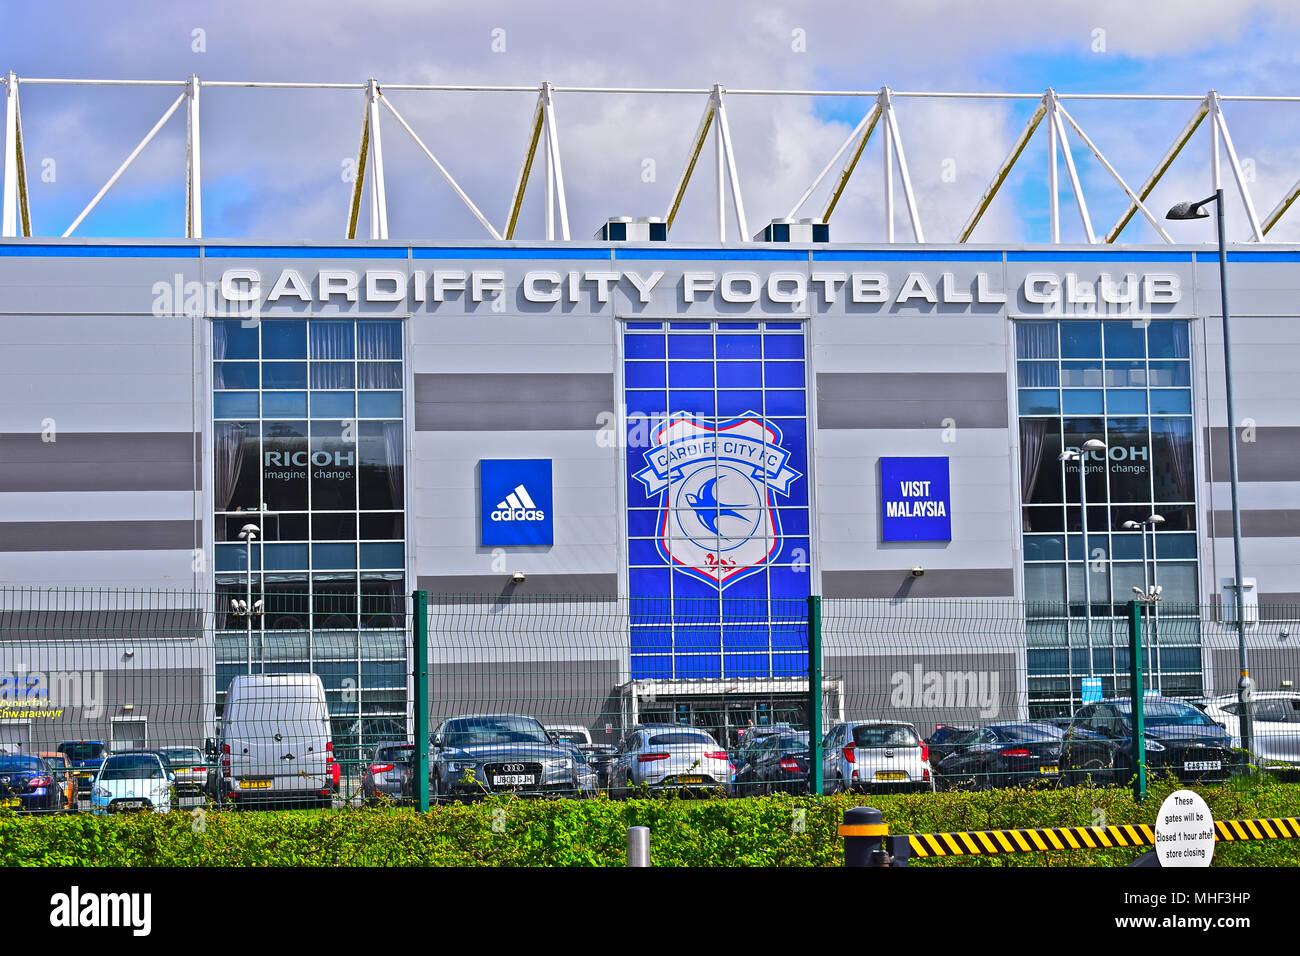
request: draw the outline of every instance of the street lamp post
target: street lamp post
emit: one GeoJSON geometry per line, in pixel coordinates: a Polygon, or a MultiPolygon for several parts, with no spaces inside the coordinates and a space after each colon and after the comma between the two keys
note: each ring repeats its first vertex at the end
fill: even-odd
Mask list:
{"type": "Polygon", "coordinates": [[[247,642],[247,663],[251,674],[251,635],[254,606],[253,605],[251,583],[252,577],[251,548],[253,542],[261,531],[257,525],[249,523],[244,525],[239,533],[239,537],[245,540],[246,548],[246,599],[243,610],[246,620],[247,642]]]}
{"type": "MultiPolygon", "coordinates": [[[[1091,439],[1083,443],[1081,450],[1064,450],[1059,457],[1062,461],[1078,461],[1080,478],[1081,523],[1083,550],[1083,572],[1085,615],[1085,626],[1088,645],[1088,678],[1095,678],[1095,674],[1091,620],[1091,603],[1086,489],[1086,461],[1089,455],[1096,451],[1105,451],[1107,447],[1105,443],[1096,439],[1091,439]]],[[[1068,577],[1068,545],[1067,547],[1067,579],[1068,577]]]]}
{"type": "Polygon", "coordinates": [[[1224,208],[1224,194],[1221,187],[1216,189],[1214,195],[1195,203],[1181,202],[1172,207],[1166,215],[1169,220],[1187,220],[1209,218],[1205,206],[1212,202],[1216,205],[1218,250],[1220,278],[1222,334],[1223,338],[1226,408],[1229,436],[1229,459],[1234,559],[1234,584],[1240,677],[1238,685],[1239,709],[1243,750],[1252,754],[1253,732],[1252,697],[1253,683],[1249,675],[1245,629],[1245,616],[1243,596],[1243,570],[1238,478],[1236,421],[1234,408],[1229,309],[1224,208]]]}
{"type": "Polygon", "coordinates": [[[1152,595],[1161,593],[1157,577],[1155,543],[1155,526],[1165,520],[1163,516],[1153,513],[1141,522],[1131,520],[1124,522],[1123,527],[1128,530],[1140,530],[1142,534],[1143,566],[1143,587],[1139,593],[1137,588],[1132,589],[1141,595],[1140,600],[1146,602],[1149,609],[1148,616],[1151,623],[1150,642],[1153,652],[1152,669],[1157,692],[1161,692],[1162,686],[1158,652],[1158,602],[1150,599],[1152,595]],[[1148,576],[1148,560],[1147,537],[1148,527],[1151,531],[1150,574],[1148,576]]]}

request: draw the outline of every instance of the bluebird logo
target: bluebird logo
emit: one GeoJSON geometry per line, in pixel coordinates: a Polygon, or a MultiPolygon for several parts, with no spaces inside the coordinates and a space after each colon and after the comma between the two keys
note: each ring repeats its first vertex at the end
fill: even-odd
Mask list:
{"type": "Polygon", "coordinates": [[[486,460],[480,461],[481,503],[481,545],[490,547],[536,545],[549,545],[553,543],[552,504],[552,463],[550,459],[486,460]]]}
{"type": "Polygon", "coordinates": [[[644,485],[649,498],[659,497],[657,548],[666,563],[721,589],[763,568],[779,552],[783,538],[772,495],[789,496],[792,483],[803,475],[788,466],[789,452],[781,447],[781,431],[752,411],[717,425],[703,425],[687,413],[677,413],[653,431],[649,449],[643,453],[647,466],[634,476],[644,485]]]}

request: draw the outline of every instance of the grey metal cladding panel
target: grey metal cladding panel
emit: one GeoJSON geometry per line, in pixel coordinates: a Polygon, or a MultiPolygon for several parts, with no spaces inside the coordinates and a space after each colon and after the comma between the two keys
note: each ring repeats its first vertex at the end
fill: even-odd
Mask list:
{"type": "Polygon", "coordinates": [[[191,608],[149,609],[89,609],[20,609],[0,611],[0,640],[17,641],[92,641],[197,640],[204,636],[202,621],[204,612],[191,608]]]}
{"type": "Polygon", "coordinates": [[[458,596],[498,595],[507,598],[514,596],[525,597],[539,596],[616,598],[618,594],[618,575],[613,573],[572,573],[568,574],[529,574],[523,584],[515,585],[508,574],[418,576],[417,587],[428,592],[431,603],[455,603],[458,596]]]}
{"type": "Polygon", "coordinates": [[[823,672],[826,678],[843,679],[843,707],[847,719],[890,719],[912,723],[922,736],[928,736],[937,723],[985,723],[997,718],[1014,719],[1023,716],[1023,703],[1016,679],[1022,666],[1015,651],[929,652],[919,646],[904,652],[840,656],[827,648],[823,672]]]}
{"type": "Polygon", "coordinates": [[[0,492],[145,491],[194,491],[202,488],[202,469],[194,466],[201,457],[200,436],[185,432],[55,433],[55,441],[43,441],[40,433],[0,433],[0,492]]]}
{"type": "Polygon", "coordinates": [[[0,256],[0,309],[9,312],[29,312],[36,314],[55,312],[131,312],[150,315],[159,296],[154,287],[161,282],[173,289],[179,274],[182,286],[199,278],[200,260],[196,257],[101,256],[72,254],[47,257],[23,256],[0,256]]]}
{"type": "Polygon", "coordinates": [[[913,577],[908,569],[900,568],[896,570],[826,570],[822,572],[822,593],[827,598],[886,598],[1001,597],[1014,596],[1014,569],[928,569],[922,577],[913,577]]]}
{"type": "Polygon", "coordinates": [[[41,521],[0,523],[0,552],[123,551],[191,550],[202,543],[201,521],[155,520],[151,521],[41,521]]]}
{"type": "MultiPolygon", "coordinates": [[[[1242,537],[1274,538],[1300,537],[1300,512],[1290,509],[1241,510],[1242,537]]],[[[1232,536],[1232,512],[1226,509],[1220,510],[1206,511],[1207,526],[1211,538],[1228,538],[1232,536]]]]}
{"type": "Polygon", "coordinates": [[[586,373],[474,373],[470,374],[416,374],[414,388],[416,431],[592,430],[597,427],[599,415],[614,410],[614,379],[612,374],[586,373]]]}
{"type": "MultiPolygon", "coordinates": [[[[1253,482],[1300,481],[1300,427],[1261,426],[1254,429],[1254,441],[1239,441],[1237,446],[1239,480],[1253,482]]],[[[1212,481],[1230,481],[1228,430],[1222,426],[1203,430],[1203,443],[1206,449],[1206,463],[1212,481]]]]}
{"type": "Polygon", "coordinates": [[[1008,428],[1007,377],[1001,373],[952,373],[820,373],[816,377],[819,428],[924,428],[943,427],[944,419],[954,419],[960,428],[1008,428]]]}

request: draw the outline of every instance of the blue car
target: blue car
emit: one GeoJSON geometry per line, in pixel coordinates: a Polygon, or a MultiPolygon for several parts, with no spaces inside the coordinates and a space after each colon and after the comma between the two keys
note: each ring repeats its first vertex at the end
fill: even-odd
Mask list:
{"type": "Polygon", "coordinates": [[[73,773],[78,779],[79,797],[89,798],[94,779],[107,753],[107,744],[103,741],[91,740],[67,741],[60,743],[56,749],[67,756],[73,773]]]}
{"type": "Polygon", "coordinates": [[[0,759],[0,808],[24,812],[55,813],[63,809],[63,797],[56,777],[41,757],[30,755],[2,755],[0,759]]]}

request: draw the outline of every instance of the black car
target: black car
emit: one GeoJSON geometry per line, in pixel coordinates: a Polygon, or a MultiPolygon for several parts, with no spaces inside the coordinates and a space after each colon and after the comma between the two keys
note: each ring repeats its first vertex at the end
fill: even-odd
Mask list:
{"type": "Polygon", "coordinates": [[[14,754],[0,756],[0,808],[14,809],[20,812],[54,813],[64,809],[64,796],[57,779],[42,757],[33,755],[14,754]]]}
{"type": "MultiPolygon", "coordinates": [[[[1217,782],[1230,778],[1235,760],[1228,733],[1198,709],[1179,699],[1153,695],[1144,698],[1145,752],[1148,775],[1153,778],[1170,772],[1183,782],[1217,782]]],[[[1130,698],[1114,698],[1083,706],[1075,715],[1064,737],[1060,766],[1066,784],[1080,784],[1090,779],[1095,785],[1127,784],[1136,773],[1132,757],[1132,704],[1130,698]]]]}
{"type": "Polygon", "coordinates": [[[980,737],[980,728],[971,726],[938,725],[926,742],[930,749],[931,766],[936,767],[946,757],[978,742],[980,737]]]}
{"type": "Polygon", "coordinates": [[[434,735],[430,779],[432,799],[436,802],[457,798],[471,798],[499,792],[511,792],[523,795],[580,796],[583,790],[580,760],[537,720],[529,716],[496,714],[455,717],[444,721],[434,735]]]}
{"type": "Polygon", "coordinates": [[[584,755],[588,764],[596,774],[598,789],[606,789],[609,785],[609,769],[618,758],[618,747],[614,745],[604,745],[594,744],[581,746],[578,748],[584,755]]]}
{"type": "Polygon", "coordinates": [[[1059,769],[1063,732],[1048,721],[1028,721],[990,725],[974,731],[972,740],[962,736],[963,742],[936,761],[932,745],[931,759],[939,787],[950,789],[961,787],[976,788],[1056,784],[1061,776],[1059,769]]]}
{"type": "Polygon", "coordinates": [[[732,789],[733,795],[742,796],[769,794],[775,792],[806,793],[808,789],[809,755],[809,736],[807,732],[785,730],[781,733],[767,736],[750,753],[745,765],[737,773],[732,789]]]}

